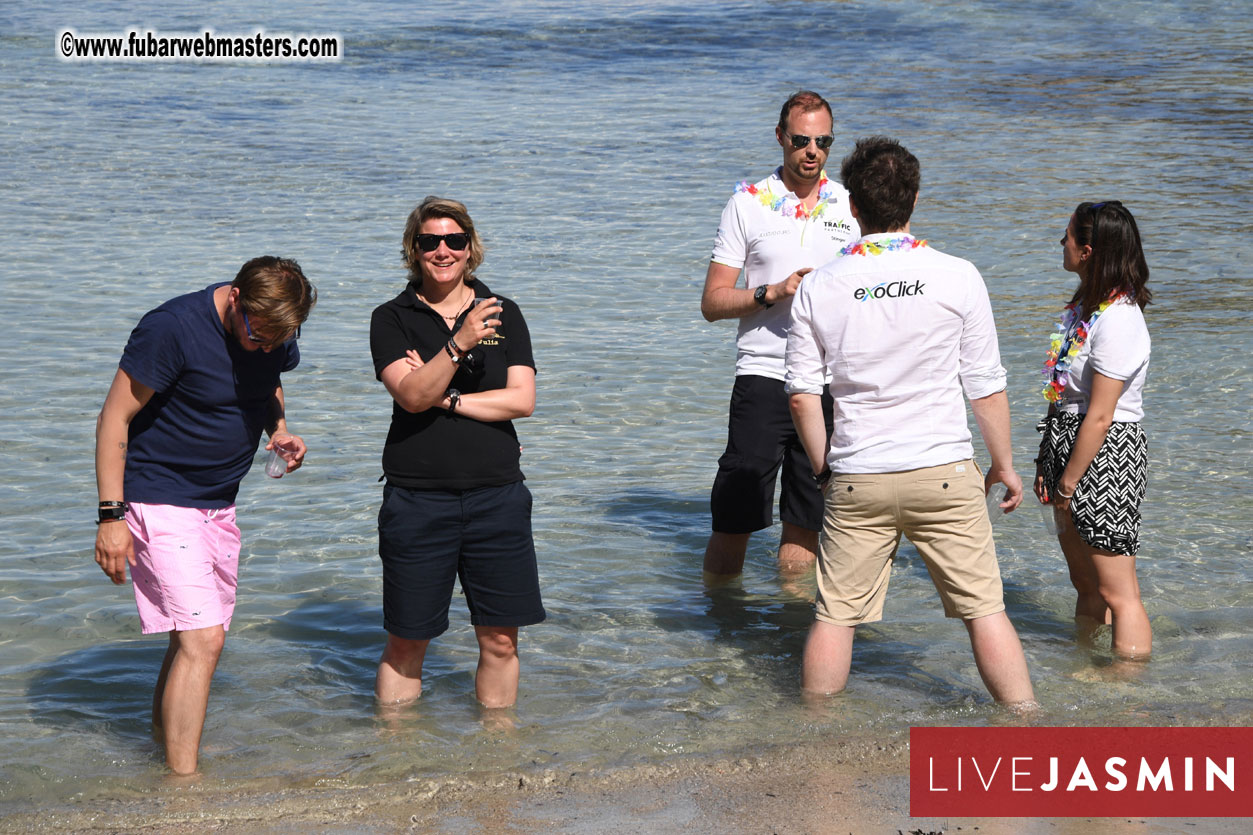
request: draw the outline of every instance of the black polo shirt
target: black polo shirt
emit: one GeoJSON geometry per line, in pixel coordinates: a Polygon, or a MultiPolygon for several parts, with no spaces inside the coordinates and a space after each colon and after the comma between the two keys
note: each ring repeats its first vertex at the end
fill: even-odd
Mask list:
{"type": "MultiPolygon", "coordinates": [[[[381,462],[389,483],[408,488],[460,490],[506,484],[525,479],[519,467],[520,451],[512,421],[483,422],[435,407],[419,413],[409,413],[393,401],[392,419],[381,462]]],[[[411,282],[400,295],[373,310],[370,334],[372,356],[377,379],[388,365],[405,357],[407,349],[415,349],[425,362],[436,356],[463,322],[464,312],[451,328],[440,315],[417,297],[415,282],[411,282]]],[[[503,308],[496,334],[474,348],[455,373],[450,385],[464,394],[506,387],[508,367],[522,364],[535,369],[528,327],[517,305],[509,299],[498,297],[503,308]]],[[[476,278],[470,285],[478,298],[495,295],[476,278]]]]}

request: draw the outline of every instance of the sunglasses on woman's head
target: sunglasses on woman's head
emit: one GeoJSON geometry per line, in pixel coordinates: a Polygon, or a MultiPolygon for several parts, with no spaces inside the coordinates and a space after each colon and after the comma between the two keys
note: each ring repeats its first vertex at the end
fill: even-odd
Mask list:
{"type": "Polygon", "coordinates": [[[459,251],[466,249],[469,242],[469,234],[462,232],[441,235],[429,234],[417,234],[416,243],[419,250],[423,252],[431,252],[436,250],[443,241],[450,250],[459,251]]]}

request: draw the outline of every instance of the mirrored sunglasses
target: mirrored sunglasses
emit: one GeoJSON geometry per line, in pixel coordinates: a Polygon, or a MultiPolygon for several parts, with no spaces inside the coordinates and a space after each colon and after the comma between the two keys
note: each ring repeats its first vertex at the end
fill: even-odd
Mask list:
{"type": "Polygon", "coordinates": [[[793,149],[799,150],[807,147],[811,141],[815,142],[820,150],[826,150],[830,148],[835,138],[831,135],[822,135],[814,137],[803,135],[793,135],[789,134],[788,138],[793,149]]]}

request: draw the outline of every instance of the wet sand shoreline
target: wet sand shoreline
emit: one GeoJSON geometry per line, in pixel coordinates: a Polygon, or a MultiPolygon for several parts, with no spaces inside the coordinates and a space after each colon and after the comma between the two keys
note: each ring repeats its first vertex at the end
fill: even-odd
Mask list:
{"type": "Polygon", "coordinates": [[[671,757],[663,762],[584,772],[549,768],[434,780],[423,779],[374,785],[255,786],[246,792],[203,784],[167,787],[146,798],[0,817],[0,832],[205,832],[262,833],[331,832],[375,833],[396,832],[626,833],[630,832],[917,833],[977,832],[981,835],[1070,832],[1244,832],[1248,822],[1217,819],[934,819],[909,817],[908,746],[904,740],[881,744],[860,739],[781,746],[738,757],[671,757]]]}

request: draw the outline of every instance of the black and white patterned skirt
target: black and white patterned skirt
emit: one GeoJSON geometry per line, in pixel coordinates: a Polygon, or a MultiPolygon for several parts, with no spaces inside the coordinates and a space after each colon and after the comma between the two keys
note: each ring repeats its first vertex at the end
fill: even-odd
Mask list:
{"type": "MultiPolygon", "coordinates": [[[[1093,548],[1117,554],[1135,555],[1139,549],[1140,505],[1145,493],[1147,477],[1147,441],[1140,423],[1114,422],[1096,456],[1079,482],[1070,503],[1072,520],[1082,540],[1093,548]]],[[[1058,481],[1069,459],[1084,415],[1059,412],[1043,421],[1045,436],[1040,459],[1046,488],[1050,496],[1055,495],[1058,481]]]]}

